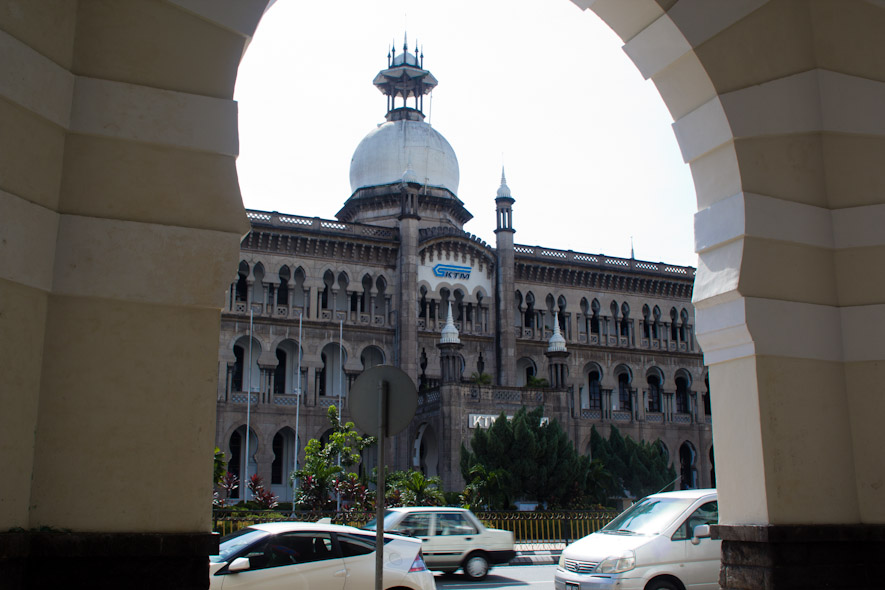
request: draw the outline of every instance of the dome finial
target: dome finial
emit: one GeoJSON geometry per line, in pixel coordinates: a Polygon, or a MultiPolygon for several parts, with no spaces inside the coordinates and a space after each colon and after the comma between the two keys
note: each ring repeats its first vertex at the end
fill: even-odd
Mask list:
{"type": "Polygon", "coordinates": [[[451,299],[448,303],[448,314],[445,325],[441,333],[440,344],[459,344],[460,342],[459,333],[453,322],[452,307],[451,299]]]}
{"type": "Polygon", "coordinates": [[[554,316],[553,320],[554,326],[554,332],[549,341],[547,352],[566,352],[567,350],[565,340],[560,331],[557,311],[554,311],[554,316]]]}
{"type": "Polygon", "coordinates": [[[418,181],[417,177],[412,167],[411,158],[409,158],[406,169],[404,170],[401,181],[404,185],[408,183],[417,183],[418,181]]]}
{"type": "Polygon", "coordinates": [[[504,167],[502,164],[502,170],[501,183],[499,188],[497,192],[497,197],[511,197],[511,191],[506,183],[506,179],[504,167]]]}

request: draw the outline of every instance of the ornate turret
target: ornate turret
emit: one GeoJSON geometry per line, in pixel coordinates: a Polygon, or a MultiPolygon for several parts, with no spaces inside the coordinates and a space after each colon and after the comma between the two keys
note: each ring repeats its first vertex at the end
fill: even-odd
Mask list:
{"type": "Polygon", "coordinates": [[[441,379],[443,383],[456,383],[460,382],[462,370],[462,363],[460,353],[462,346],[459,336],[459,332],[454,324],[452,312],[452,305],[450,300],[448,303],[448,315],[437,346],[440,351],[440,359],[441,379]]]}
{"type": "Polygon", "coordinates": [[[548,347],[545,355],[548,359],[548,368],[550,387],[563,390],[566,386],[567,376],[567,361],[569,354],[566,346],[566,342],[560,331],[558,317],[558,313],[554,311],[553,323],[554,325],[554,332],[548,342],[548,347]]]}
{"type": "Polygon", "coordinates": [[[403,50],[402,54],[397,55],[394,48],[388,51],[388,67],[377,74],[372,83],[387,97],[387,121],[403,120],[424,121],[423,100],[424,95],[430,93],[438,83],[434,76],[427,70],[423,69],[423,52],[419,53],[417,45],[413,54],[409,53],[407,40],[404,39],[403,50]],[[396,97],[402,97],[402,107],[396,108],[396,97]],[[410,98],[414,98],[414,108],[408,108],[408,102],[410,98]]]}

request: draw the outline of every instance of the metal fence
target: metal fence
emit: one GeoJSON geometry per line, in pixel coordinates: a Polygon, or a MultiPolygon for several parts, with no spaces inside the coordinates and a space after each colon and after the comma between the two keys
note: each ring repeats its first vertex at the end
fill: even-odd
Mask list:
{"type": "MultiPolygon", "coordinates": [[[[513,531],[516,543],[568,543],[598,530],[615,517],[618,512],[596,511],[539,511],[535,512],[515,511],[491,511],[474,513],[488,527],[513,531]]],[[[221,535],[225,535],[250,525],[262,522],[283,521],[293,521],[314,522],[323,518],[328,518],[334,523],[360,527],[373,518],[373,513],[314,512],[306,511],[285,512],[277,511],[251,511],[247,512],[225,509],[213,511],[213,530],[221,535]]]]}

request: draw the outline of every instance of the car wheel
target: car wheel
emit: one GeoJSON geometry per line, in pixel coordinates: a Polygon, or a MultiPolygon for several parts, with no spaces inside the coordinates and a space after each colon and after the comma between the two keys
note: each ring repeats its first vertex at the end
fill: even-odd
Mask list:
{"type": "Polygon", "coordinates": [[[645,590],[679,590],[679,587],[671,581],[664,579],[658,579],[650,582],[645,588],[645,590]]]}
{"type": "Polygon", "coordinates": [[[486,577],[489,570],[489,562],[485,555],[481,553],[473,553],[467,557],[463,564],[463,570],[466,576],[472,580],[480,580],[486,577]]]}

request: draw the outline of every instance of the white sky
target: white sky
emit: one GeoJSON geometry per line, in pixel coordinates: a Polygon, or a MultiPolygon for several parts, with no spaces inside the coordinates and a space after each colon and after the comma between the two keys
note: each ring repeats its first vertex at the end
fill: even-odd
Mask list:
{"type": "Polygon", "coordinates": [[[431,100],[425,96],[424,115],[454,148],[460,164],[459,197],[474,217],[464,228],[494,246],[495,198],[503,162],[514,202],[515,243],[629,258],[632,235],[637,259],[696,266],[693,242],[694,190],[688,166],[683,163],[671,126],[672,120],[652,82],[644,79],[622,50],[619,38],[592,12],[581,10],[567,0],[278,0],[265,15],[240,67],[235,96],[239,102],[240,154],[237,165],[245,207],[331,219],[350,195],[349,162],[358,142],[385,118],[386,99],[370,82],[386,64],[387,49],[394,40],[400,53],[405,29],[413,52],[416,38],[425,55],[424,66],[440,81],[431,100]]]}

